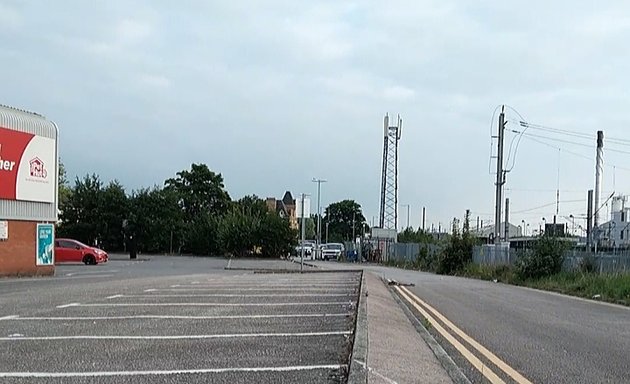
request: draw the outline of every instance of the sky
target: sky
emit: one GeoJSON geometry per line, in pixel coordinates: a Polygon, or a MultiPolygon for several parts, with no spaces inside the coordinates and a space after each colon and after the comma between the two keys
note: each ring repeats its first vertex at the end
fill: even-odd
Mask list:
{"type": "Polygon", "coordinates": [[[629,121],[630,4],[624,1],[376,1],[277,0],[261,1],[62,1],[0,0],[0,103],[38,112],[60,125],[60,155],[71,177],[97,172],[105,182],[116,178],[130,190],[158,184],[197,161],[224,175],[226,187],[233,198],[251,194],[281,198],[285,190],[317,196],[313,177],[326,179],[321,195],[322,205],[351,198],[362,204],[367,221],[378,218],[383,144],[383,118],[386,113],[404,118],[399,150],[399,223],[406,226],[409,203],[411,226],[420,226],[422,206],[427,208],[427,226],[443,227],[470,208],[474,221],[492,222],[494,205],[493,139],[497,129],[497,106],[506,105],[506,155],[512,144],[505,194],[511,201],[511,223],[537,229],[544,216],[549,222],[556,211],[556,190],[560,188],[559,222],[573,215],[584,225],[587,190],[594,187],[596,130],[617,141],[605,143],[604,195],[630,193],[630,140],[629,121]],[[521,138],[519,119],[531,124],[521,138]]]}

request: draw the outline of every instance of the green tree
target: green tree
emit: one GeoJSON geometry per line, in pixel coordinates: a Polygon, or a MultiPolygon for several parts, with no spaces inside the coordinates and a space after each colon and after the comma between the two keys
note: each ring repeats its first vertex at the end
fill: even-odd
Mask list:
{"type": "Polygon", "coordinates": [[[96,174],[91,175],[87,175],[82,179],[76,178],[75,183],[71,190],[70,196],[61,207],[61,223],[58,229],[58,233],[60,237],[70,237],[88,244],[94,244],[96,239],[100,237],[103,232],[104,226],[102,219],[103,189],[103,185],[100,179],[96,174]]]}
{"type": "Polygon", "coordinates": [[[197,217],[191,222],[186,224],[184,234],[184,242],[183,251],[196,255],[208,255],[212,256],[217,255],[222,255],[224,252],[220,243],[220,232],[221,219],[208,213],[204,213],[197,217]]]}
{"type": "Polygon", "coordinates": [[[435,241],[432,235],[426,231],[419,228],[416,232],[413,228],[407,228],[398,234],[398,243],[420,243],[427,244],[434,243],[435,241]]]}
{"type": "Polygon", "coordinates": [[[437,273],[444,274],[453,274],[463,269],[466,265],[472,261],[473,247],[477,244],[477,240],[471,235],[469,227],[469,212],[467,211],[464,221],[464,229],[463,233],[459,233],[459,220],[454,217],[453,224],[452,233],[445,246],[438,256],[437,273]]]}
{"type": "Polygon", "coordinates": [[[184,246],[188,232],[196,221],[184,225],[184,214],[179,204],[179,196],[172,190],[155,187],[151,189],[146,188],[134,191],[129,202],[130,209],[123,219],[128,224],[124,230],[126,237],[135,236],[137,244],[138,251],[153,253],[159,253],[170,252],[172,246],[174,252],[179,252],[184,246]]]}
{"type": "Polygon", "coordinates": [[[234,209],[222,218],[219,228],[219,238],[221,246],[224,252],[232,255],[241,257],[250,254],[259,243],[258,238],[259,229],[261,224],[261,217],[243,213],[238,209],[234,209]]]}
{"type": "Polygon", "coordinates": [[[244,214],[250,215],[252,216],[261,217],[267,214],[269,210],[267,206],[265,201],[255,195],[248,195],[250,196],[245,196],[240,199],[236,201],[235,206],[244,214]]]}
{"type": "Polygon", "coordinates": [[[265,215],[259,228],[258,237],[263,256],[276,258],[288,256],[297,243],[297,231],[291,228],[288,218],[282,218],[274,212],[270,212],[265,215]]]}
{"type": "Polygon", "coordinates": [[[185,214],[186,218],[190,221],[195,217],[205,212],[215,215],[221,215],[226,213],[230,206],[230,199],[229,195],[225,189],[222,175],[213,172],[204,164],[196,164],[192,163],[191,170],[184,170],[177,173],[175,178],[172,178],[165,181],[165,185],[167,189],[175,191],[178,195],[180,199],[180,204],[185,214]]]}
{"type": "Polygon", "coordinates": [[[352,241],[353,227],[356,236],[360,235],[368,228],[365,218],[362,213],[361,206],[353,200],[344,200],[329,205],[325,211],[325,220],[328,224],[329,238],[329,242],[352,241]]]}
{"type": "Polygon", "coordinates": [[[62,210],[67,204],[71,196],[72,190],[69,184],[67,177],[67,173],[63,162],[59,158],[59,168],[58,172],[59,176],[58,185],[58,201],[59,209],[62,210]]]}
{"type": "Polygon", "coordinates": [[[129,209],[129,200],[124,188],[119,182],[114,180],[107,185],[101,192],[101,204],[98,216],[102,224],[99,235],[99,245],[108,250],[119,250],[123,249],[124,245],[123,220],[127,217],[129,209]]]}
{"type": "MultiPolygon", "coordinates": [[[[305,238],[310,240],[315,239],[316,233],[316,226],[315,221],[311,218],[307,218],[303,221],[305,221],[305,238]]],[[[298,236],[301,236],[301,231],[302,219],[298,219],[298,224],[299,232],[298,236]]]]}

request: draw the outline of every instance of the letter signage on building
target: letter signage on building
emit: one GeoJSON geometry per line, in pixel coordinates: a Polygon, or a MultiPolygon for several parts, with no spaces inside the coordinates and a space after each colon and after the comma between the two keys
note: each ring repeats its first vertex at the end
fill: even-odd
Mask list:
{"type": "Polygon", "coordinates": [[[54,139],[44,137],[0,127],[0,199],[11,200],[19,200],[50,203],[54,203],[56,194],[56,167],[55,150],[56,144],[54,139]]]}

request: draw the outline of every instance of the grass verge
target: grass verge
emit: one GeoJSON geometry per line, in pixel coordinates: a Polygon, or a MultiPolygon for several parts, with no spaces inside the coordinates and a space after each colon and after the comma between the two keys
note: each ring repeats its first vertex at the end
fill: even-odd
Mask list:
{"type": "Polygon", "coordinates": [[[600,300],[623,305],[630,306],[630,274],[606,274],[575,272],[563,272],[547,277],[536,279],[519,279],[513,268],[508,266],[485,266],[470,264],[456,275],[494,281],[544,290],[580,297],[600,300]]]}

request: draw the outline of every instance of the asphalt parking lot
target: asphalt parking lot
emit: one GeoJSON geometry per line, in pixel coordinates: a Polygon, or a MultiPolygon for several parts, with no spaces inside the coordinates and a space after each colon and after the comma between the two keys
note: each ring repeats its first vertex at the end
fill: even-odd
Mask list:
{"type": "MultiPolygon", "coordinates": [[[[297,382],[302,383],[345,382],[360,283],[360,273],[254,273],[246,271],[222,271],[217,268],[210,273],[176,275],[158,279],[142,278],[133,280],[99,278],[99,295],[78,293],[91,285],[84,279],[65,282],[63,286],[54,287],[38,301],[37,307],[22,308],[14,303],[0,309],[0,383],[262,383],[297,382]]],[[[5,297],[0,294],[0,303],[16,301],[21,294],[37,292],[21,284],[23,291],[13,291],[5,297]]],[[[83,273],[98,271],[82,269],[83,273]]]]}

